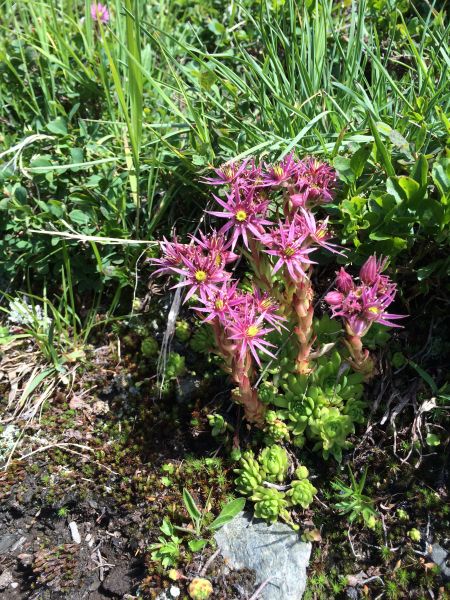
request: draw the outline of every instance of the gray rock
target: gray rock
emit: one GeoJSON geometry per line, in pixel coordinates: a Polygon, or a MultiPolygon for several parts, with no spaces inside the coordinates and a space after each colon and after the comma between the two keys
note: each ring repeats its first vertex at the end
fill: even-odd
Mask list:
{"type": "Polygon", "coordinates": [[[214,535],[222,555],[231,569],[238,569],[247,568],[255,571],[257,587],[270,578],[269,582],[259,595],[262,600],[300,600],[306,587],[306,569],[308,565],[311,552],[311,544],[302,542],[298,533],[284,523],[276,523],[269,526],[263,521],[255,520],[247,513],[240,513],[237,517],[223,527],[214,535]]]}
{"type": "Polygon", "coordinates": [[[0,576],[0,590],[4,590],[6,587],[10,586],[13,582],[13,577],[12,573],[8,570],[5,570],[0,576]]]}
{"type": "Polygon", "coordinates": [[[448,555],[447,551],[443,548],[438,543],[434,543],[431,547],[429,554],[433,562],[440,567],[442,573],[445,578],[448,579],[450,578],[450,568],[447,564],[446,560],[448,555]]]}
{"type": "Polygon", "coordinates": [[[8,552],[14,545],[18,540],[19,538],[15,535],[10,534],[6,534],[0,538],[0,554],[4,554],[8,552]]]}

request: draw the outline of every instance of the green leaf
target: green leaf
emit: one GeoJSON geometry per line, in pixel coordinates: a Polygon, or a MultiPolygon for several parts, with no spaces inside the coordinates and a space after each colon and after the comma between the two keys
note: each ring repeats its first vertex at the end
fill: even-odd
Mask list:
{"type": "Polygon", "coordinates": [[[432,446],[436,446],[440,445],[440,438],[436,434],[430,433],[429,433],[426,438],[426,441],[427,445],[432,446]]]}
{"type": "Polygon", "coordinates": [[[450,158],[441,157],[434,163],[432,171],[432,179],[446,203],[449,199],[450,193],[450,158]]]}
{"type": "Polygon", "coordinates": [[[67,124],[66,120],[62,117],[57,117],[57,118],[47,124],[47,128],[50,132],[55,134],[58,135],[66,135],[67,133],[67,124]]]}
{"type": "Polygon", "coordinates": [[[389,134],[389,138],[393,145],[399,148],[402,152],[407,153],[409,153],[409,144],[405,138],[397,131],[395,130],[391,130],[389,134]]]}
{"type": "Polygon", "coordinates": [[[379,123],[376,125],[372,117],[369,117],[370,125],[371,130],[373,135],[379,159],[382,165],[389,177],[395,177],[395,171],[392,164],[389,153],[383,143],[379,134],[378,126],[386,124],[381,124],[379,123]]]}
{"type": "Polygon", "coordinates": [[[69,214],[71,220],[75,223],[81,225],[85,225],[89,223],[90,222],[90,218],[88,214],[78,209],[73,209],[69,214]]]}
{"type": "Polygon", "coordinates": [[[358,149],[355,153],[351,158],[350,162],[350,166],[355,176],[355,180],[359,178],[363,172],[368,159],[372,150],[372,146],[369,144],[358,149]]]}
{"type": "Polygon", "coordinates": [[[204,548],[208,543],[208,540],[203,539],[200,539],[196,540],[190,540],[188,543],[189,549],[193,552],[198,552],[204,548]]]}
{"type": "MultiPolygon", "coordinates": [[[[84,157],[83,149],[74,147],[75,148],[71,148],[70,152],[71,158],[71,164],[75,165],[83,163],[84,157]]],[[[76,172],[80,170],[80,167],[76,166],[72,166],[73,167],[70,167],[72,171],[76,172]]]]}
{"type": "Polygon", "coordinates": [[[428,162],[424,155],[420,155],[412,170],[411,174],[414,180],[418,183],[420,187],[424,187],[427,185],[428,175],[428,162]]]}
{"type": "Polygon", "coordinates": [[[352,183],[355,178],[354,172],[351,166],[351,159],[341,156],[336,156],[333,161],[333,166],[338,172],[339,177],[346,183],[352,183]]]}
{"type": "Polygon", "coordinates": [[[246,502],[246,498],[238,498],[231,501],[224,506],[221,512],[215,520],[210,524],[209,529],[213,531],[217,530],[230,521],[240,512],[243,510],[246,502]]]}
{"type": "Polygon", "coordinates": [[[183,488],[183,501],[190,516],[195,524],[200,520],[202,515],[194,500],[192,496],[187,489],[183,488]]]}
{"type": "Polygon", "coordinates": [[[420,376],[429,386],[434,394],[437,394],[438,390],[437,386],[433,378],[416,363],[412,360],[408,360],[408,362],[416,371],[420,376]]]}
{"type": "Polygon", "coordinates": [[[170,521],[166,518],[163,518],[163,523],[160,527],[160,529],[165,535],[169,537],[173,535],[174,531],[174,529],[170,521]]]}

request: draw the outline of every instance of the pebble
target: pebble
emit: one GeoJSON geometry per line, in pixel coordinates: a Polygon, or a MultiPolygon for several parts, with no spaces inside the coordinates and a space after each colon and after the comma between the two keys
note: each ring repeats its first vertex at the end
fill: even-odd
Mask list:
{"type": "Polygon", "coordinates": [[[77,525],[74,521],[73,521],[68,524],[70,530],[73,541],[77,544],[81,544],[81,538],[77,525]]]}
{"type": "Polygon", "coordinates": [[[176,586],[171,586],[169,592],[172,598],[178,598],[180,595],[180,589],[176,586]]]}

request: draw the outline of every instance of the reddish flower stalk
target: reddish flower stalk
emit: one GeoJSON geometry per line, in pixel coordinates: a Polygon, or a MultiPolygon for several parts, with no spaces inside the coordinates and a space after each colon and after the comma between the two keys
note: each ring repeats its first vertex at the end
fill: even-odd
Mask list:
{"type": "Polygon", "coordinates": [[[249,350],[241,360],[240,356],[233,364],[233,368],[231,377],[238,387],[234,390],[233,395],[234,401],[243,406],[245,419],[250,423],[254,424],[261,427],[264,425],[264,417],[266,410],[266,406],[259,400],[257,390],[252,387],[253,371],[253,363],[249,350]]]}
{"type": "Polygon", "coordinates": [[[299,374],[308,374],[311,370],[309,362],[309,357],[312,346],[315,340],[313,329],[313,321],[314,313],[313,298],[314,294],[310,279],[304,278],[298,285],[293,301],[294,308],[297,318],[297,325],[294,330],[297,336],[299,347],[296,363],[296,369],[299,374]]]}

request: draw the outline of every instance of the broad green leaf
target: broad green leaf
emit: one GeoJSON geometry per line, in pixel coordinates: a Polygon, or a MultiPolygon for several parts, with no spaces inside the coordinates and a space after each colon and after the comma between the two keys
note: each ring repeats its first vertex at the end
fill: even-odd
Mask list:
{"type": "Polygon", "coordinates": [[[215,520],[210,524],[209,529],[214,531],[220,528],[227,523],[233,519],[237,514],[243,510],[246,502],[246,498],[238,498],[231,501],[224,506],[221,512],[215,520]]]}
{"type": "Polygon", "coordinates": [[[204,539],[193,539],[195,540],[190,540],[188,543],[189,549],[193,552],[198,552],[201,550],[208,544],[208,540],[204,539]]]}
{"type": "Polygon", "coordinates": [[[81,225],[85,225],[89,223],[90,219],[89,214],[86,213],[78,209],[73,209],[69,214],[71,221],[72,221],[77,224],[81,225]]]}
{"type": "Polygon", "coordinates": [[[50,132],[55,134],[58,135],[66,135],[67,133],[67,124],[66,120],[62,117],[57,117],[57,118],[47,124],[47,128],[50,132]]]}
{"type": "Polygon", "coordinates": [[[450,158],[441,157],[434,163],[432,171],[432,175],[433,181],[445,201],[446,205],[448,203],[450,194],[450,158]]]}
{"type": "Polygon", "coordinates": [[[351,159],[341,156],[336,156],[333,161],[333,165],[338,172],[340,178],[347,183],[352,183],[355,179],[354,171],[351,166],[351,159]]]}
{"type": "Polygon", "coordinates": [[[355,176],[355,180],[359,178],[363,172],[368,159],[372,150],[372,146],[368,144],[358,149],[355,153],[351,158],[350,162],[350,166],[355,176]]]}
{"type": "Polygon", "coordinates": [[[407,140],[396,130],[392,130],[389,134],[389,138],[393,145],[399,148],[402,152],[407,153],[409,153],[409,144],[407,140]]]}
{"type": "Polygon", "coordinates": [[[419,186],[423,188],[427,185],[428,175],[428,162],[424,155],[420,155],[412,170],[411,175],[415,181],[419,184],[419,186]]]}
{"type": "Polygon", "coordinates": [[[160,529],[165,535],[169,537],[173,535],[174,531],[173,527],[170,521],[166,518],[163,518],[163,523],[160,527],[160,529]]]}

